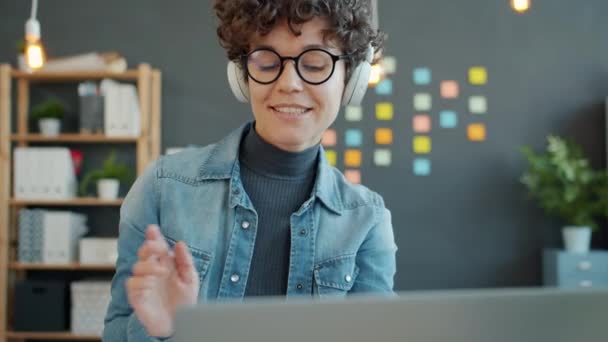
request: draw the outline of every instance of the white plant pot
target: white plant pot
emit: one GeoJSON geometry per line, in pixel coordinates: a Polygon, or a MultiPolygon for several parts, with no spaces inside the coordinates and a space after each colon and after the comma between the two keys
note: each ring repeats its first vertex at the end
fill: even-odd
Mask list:
{"type": "Polygon", "coordinates": [[[61,123],[59,119],[51,118],[47,118],[45,119],[41,119],[38,121],[39,127],[39,129],[42,135],[47,136],[55,136],[59,135],[61,126],[61,123]]]}
{"type": "Polygon", "coordinates": [[[102,199],[115,199],[118,197],[119,185],[119,181],[116,179],[100,179],[97,183],[98,197],[102,199]]]}
{"type": "Polygon", "coordinates": [[[584,254],[589,252],[590,248],[591,234],[591,228],[589,227],[567,226],[562,228],[562,232],[564,243],[565,248],[567,252],[574,253],[584,254]]]}

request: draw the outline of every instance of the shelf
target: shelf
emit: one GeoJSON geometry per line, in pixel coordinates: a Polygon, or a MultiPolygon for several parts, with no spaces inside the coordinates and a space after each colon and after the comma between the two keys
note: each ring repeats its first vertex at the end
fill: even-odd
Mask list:
{"type": "Polygon", "coordinates": [[[9,269],[16,270],[21,270],[60,271],[115,271],[115,265],[89,265],[76,263],[61,265],[59,264],[55,265],[51,264],[29,263],[25,263],[13,262],[9,264],[9,269]]]}
{"type": "Polygon", "coordinates": [[[95,197],[87,197],[85,198],[78,198],[71,200],[40,200],[18,199],[11,198],[9,202],[11,206],[66,206],[64,207],[73,206],[120,206],[125,199],[121,198],[114,200],[102,200],[95,197]]]}
{"type": "Polygon", "coordinates": [[[138,141],[139,137],[109,137],[102,134],[62,134],[53,137],[45,136],[38,134],[19,135],[15,134],[11,135],[11,141],[16,142],[28,142],[51,143],[134,143],[138,141]]]}
{"type": "Polygon", "coordinates": [[[42,82],[58,82],[75,81],[96,80],[100,80],[105,78],[109,78],[117,80],[129,80],[136,81],[140,74],[137,70],[128,70],[122,73],[104,72],[35,72],[29,73],[13,69],[11,72],[11,76],[17,79],[21,79],[42,82]]]}
{"type": "Polygon", "coordinates": [[[101,336],[79,335],[72,334],[71,332],[18,332],[8,331],[6,335],[8,339],[19,339],[42,340],[84,340],[97,341],[101,340],[101,336]]]}

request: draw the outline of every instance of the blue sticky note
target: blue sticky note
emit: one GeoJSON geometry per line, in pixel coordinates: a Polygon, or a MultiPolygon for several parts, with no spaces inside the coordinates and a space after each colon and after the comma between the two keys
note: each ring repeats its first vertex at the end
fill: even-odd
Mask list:
{"type": "Polygon", "coordinates": [[[378,95],[391,95],[393,91],[393,87],[392,80],[390,79],[384,79],[377,84],[375,88],[378,95]]]}
{"type": "Polygon", "coordinates": [[[357,129],[347,129],[345,135],[345,142],[346,146],[351,147],[358,147],[362,145],[362,134],[361,130],[357,129]]]}
{"type": "Polygon", "coordinates": [[[431,168],[431,164],[429,159],[423,158],[415,158],[413,164],[413,171],[415,175],[420,176],[426,176],[430,174],[431,168]]]}
{"type": "Polygon", "coordinates": [[[441,111],[440,114],[440,127],[445,128],[454,128],[456,127],[458,122],[457,113],[453,111],[449,111],[447,110],[445,111],[441,111]]]}
{"type": "Polygon", "coordinates": [[[413,79],[415,84],[418,85],[427,85],[431,83],[431,70],[427,68],[415,68],[413,74],[413,79]]]}

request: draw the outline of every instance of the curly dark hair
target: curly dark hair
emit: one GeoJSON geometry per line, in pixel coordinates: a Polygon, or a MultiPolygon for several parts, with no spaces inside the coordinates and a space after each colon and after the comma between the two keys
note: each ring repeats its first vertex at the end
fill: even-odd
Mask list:
{"type": "Polygon", "coordinates": [[[221,46],[227,51],[227,55],[230,60],[239,61],[241,56],[249,52],[251,40],[255,34],[263,35],[268,34],[279,21],[286,20],[290,29],[296,36],[302,34],[298,26],[316,17],[323,17],[328,19],[329,27],[324,33],[324,40],[337,42],[344,53],[350,56],[346,64],[347,76],[350,75],[351,66],[357,64],[365,59],[367,48],[371,43],[376,52],[382,48],[386,37],[384,33],[372,27],[371,0],[215,0],[213,8],[219,21],[217,32],[221,46]]]}

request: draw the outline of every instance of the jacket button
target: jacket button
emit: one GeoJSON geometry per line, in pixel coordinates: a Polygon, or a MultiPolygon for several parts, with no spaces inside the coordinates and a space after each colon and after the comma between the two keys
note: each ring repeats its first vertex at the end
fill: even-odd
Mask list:
{"type": "Polygon", "coordinates": [[[244,229],[248,229],[250,227],[250,223],[247,221],[243,221],[241,227],[244,229]]]}
{"type": "Polygon", "coordinates": [[[352,277],[350,275],[346,275],[345,277],[345,281],[348,283],[350,283],[352,281],[352,277]]]}
{"type": "Polygon", "coordinates": [[[302,290],[303,289],[303,285],[301,284],[297,284],[297,286],[296,286],[298,290],[302,290]]]}
{"type": "Polygon", "coordinates": [[[231,275],[230,279],[233,283],[237,283],[238,282],[240,278],[238,274],[235,274],[231,275]]]}
{"type": "Polygon", "coordinates": [[[299,233],[300,236],[305,236],[307,232],[306,229],[301,229],[299,233]]]}

